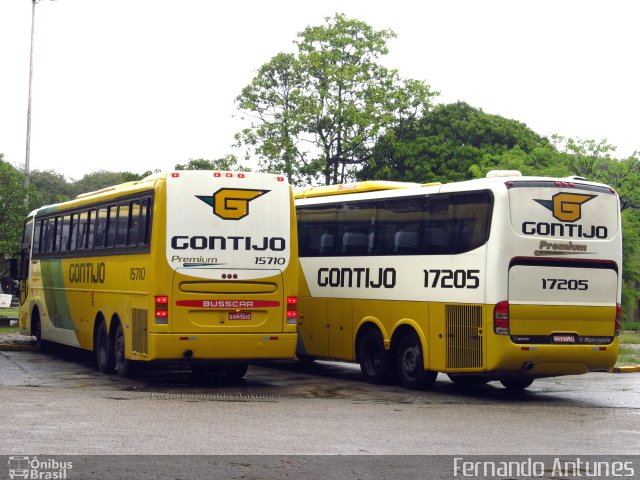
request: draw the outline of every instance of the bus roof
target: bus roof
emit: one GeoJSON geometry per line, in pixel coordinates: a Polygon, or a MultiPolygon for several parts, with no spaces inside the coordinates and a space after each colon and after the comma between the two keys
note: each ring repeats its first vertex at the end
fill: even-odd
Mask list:
{"type": "Polygon", "coordinates": [[[353,183],[333,185],[309,187],[303,190],[294,192],[295,199],[311,198],[316,197],[345,194],[350,193],[358,193],[397,189],[414,188],[424,186],[438,185],[440,183],[427,184],[423,184],[408,182],[386,181],[376,180],[366,181],[353,183]]]}

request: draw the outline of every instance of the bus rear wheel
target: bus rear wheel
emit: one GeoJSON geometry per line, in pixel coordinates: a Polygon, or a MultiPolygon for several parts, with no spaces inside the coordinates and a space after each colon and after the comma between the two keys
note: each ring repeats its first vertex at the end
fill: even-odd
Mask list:
{"type": "Polygon", "coordinates": [[[435,381],[437,376],[437,372],[424,370],[424,361],[422,347],[419,337],[415,332],[410,332],[401,338],[396,351],[396,362],[397,374],[400,382],[403,387],[416,390],[431,386],[435,381]]]}
{"type": "Polygon", "coordinates": [[[135,374],[136,364],[134,361],[126,359],[125,354],[125,343],[124,330],[121,323],[118,323],[115,336],[114,348],[115,356],[115,366],[118,376],[125,378],[129,378],[135,374]]]}
{"type": "Polygon", "coordinates": [[[221,370],[222,375],[224,379],[231,382],[240,381],[246,375],[248,368],[248,363],[235,363],[233,364],[229,364],[224,366],[221,370]]]}
{"type": "Polygon", "coordinates": [[[358,355],[361,371],[366,380],[375,384],[382,384],[389,381],[391,370],[391,357],[388,351],[384,347],[384,343],[382,335],[378,329],[370,328],[364,334],[358,345],[358,355]]]}
{"type": "Polygon", "coordinates": [[[96,337],[94,348],[96,359],[97,368],[102,373],[108,374],[113,372],[115,367],[114,348],[106,329],[105,321],[100,321],[96,337]]]}
{"type": "Polygon", "coordinates": [[[533,378],[505,378],[500,380],[500,383],[506,388],[513,391],[524,390],[532,384],[534,380],[533,378]]]}

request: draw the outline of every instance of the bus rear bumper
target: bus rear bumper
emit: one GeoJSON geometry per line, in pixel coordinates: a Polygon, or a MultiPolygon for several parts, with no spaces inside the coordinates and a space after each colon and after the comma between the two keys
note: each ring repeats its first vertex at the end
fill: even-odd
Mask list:
{"type": "Polygon", "coordinates": [[[294,359],[298,333],[233,334],[155,334],[151,333],[149,337],[148,353],[146,355],[133,352],[131,359],[144,361],[161,360],[253,360],[276,359],[294,359]]]}
{"type": "Polygon", "coordinates": [[[487,371],[494,372],[525,373],[534,376],[553,376],[582,374],[594,371],[606,371],[615,365],[618,352],[618,344],[617,339],[610,345],[516,345],[509,342],[508,346],[502,346],[498,354],[488,360],[487,371]]]}

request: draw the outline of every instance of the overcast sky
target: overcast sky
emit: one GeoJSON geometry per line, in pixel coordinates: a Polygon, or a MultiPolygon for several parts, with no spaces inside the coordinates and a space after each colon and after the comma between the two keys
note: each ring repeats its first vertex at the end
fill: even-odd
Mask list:
{"type": "MultiPolygon", "coordinates": [[[[305,26],[324,24],[324,17],[340,12],[368,23],[377,29],[391,28],[399,37],[389,43],[390,54],[384,58],[385,65],[397,69],[401,77],[419,79],[441,92],[438,102],[464,101],[485,111],[521,121],[541,135],[559,134],[572,137],[604,139],[618,146],[617,157],[627,156],[640,147],[640,45],[638,23],[640,8],[635,1],[549,0],[441,0],[339,0],[308,1],[298,0],[238,0],[221,2],[207,0],[43,0],[36,5],[31,154],[31,169],[54,170],[74,180],[99,169],[140,173],[155,169],[168,170],[193,158],[218,158],[232,152],[233,134],[242,127],[233,101],[261,65],[281,51],[295,52],[292,41],[305,26]]],[[[24,165],[31,17],[31,0],[0,0],[0,152],[15,166],[24,165]]]]}

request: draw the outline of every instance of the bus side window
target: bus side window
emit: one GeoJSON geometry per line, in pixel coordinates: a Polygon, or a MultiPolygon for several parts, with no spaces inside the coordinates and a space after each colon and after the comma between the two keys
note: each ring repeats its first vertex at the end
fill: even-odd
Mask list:
{"type": "Polygon", "coordinates": [[[140,221],[139,233],[138,242],[139,245],[148,245],[150,241],[151,229],[151,214],[150,210],[151,198],[147,198],[142,200],[141,204],[140,221]]]}
{"type": "Polygon", "coordinates": [[[140,218],[141,216],[141,212],[140,199],[132,202],[131,201],[130,222],[127,233],[127,246],[135,246],[138,244],[139,232],[139,228],[141,224],[140,218]]]}
{"type": "Polygon", "coordinates": [[[127,203],[122,203],[118,205],[118,211],[116,232],[116,246],[125,246],[128,244],[127,240],[129,232],[130,216],[130,205],[127,201],[127,203]]]}
{"type": "Polygon", "coordinates": [[[453,248],[452,253],[460,253],[472,250],[479,247],[487,241],[490,226],[491,204],[491,196],[486,192],[460,194],[455,197],[455,201],[452,236],[453,248]]]}
{"type": "Polygon", "coordinates": [[[114,246],[115,242],[117,223],[117,205],[111,205],[108,210],[108,215],[107,220],[105,240],[105,247],[110,248],[114,246]]]}
{"type": "Polygon", "coordinates": [[[373,202],[353,202],[344,204],[337,211],[337,222],[341,228],[341,232],[337,239],[336,253],[349,256],[365,255],[373,250],[375,220],[376,216],[376,204],[373,202]]]}
{"type": "Polygon", "coordinates": [[[300,208],[297,213],[300,227],[299,234],[299,244],[300,256],[307,257],[323,256],[332,255],[335,250],[336,218],[336,207],[333,205],[319,207],[312,207],[300,208]]]}
{"type": "Polygon", "coordinates": [[[94,222],[95,224],[95,247],[98,248],[104,247],[106,245],[106,241],[108,221],[108,211],[107,207],[102,207],[97,210],[97,214],[94,222]]]}
{"type": "Polygon", "coordinates": [[[375,253],[383,255],[400,255],[415,254],[419,252],[420,240],[420,226],[423,222],[424,214],[422,207],[423,199],[414,197],[380,201],[378,205],[376,224],[376,236],[375,253]]]}
{"type": "Polygon", "coordinates": [[[88,212],[87,227],[87,238],[86,249],[91,251],[94,247],[95,243],[95,234],[97,219],[97,212],[94,208],[88,212]]]}
{"type": "Polygon", "coordinates": [[[42,253],[51,253],[53,250],[53,244],[55,229],[55,222],[53,218],[49,219],[45,219],[43,222],[43,231],[44,229],[43,238],[42,253]]]}
{"type": "Polygon", "coordinates": [[[433,197],[426,199],[425,210],[429,213],[424,226],[424,237],[423,252],[427,254],[447,254],[451,253],[451,230],[453,215],[453,209],[450,203],[449,196],[433,197]]]}
{"type": "Polygon", "coordinates": [[[42,225],[42,221],[36,219],[35,223],[33,249],[34,254],[36,255],[41,252],[41,239],[42,225]]]}
{"type": "Polygon", "coordinates": [[[58,250],[62,252],[67,252],[69,249],[69,244],[71,231],[72,219],[71,215],[66,215],[62,217],[60,243],[58,250]]]}

